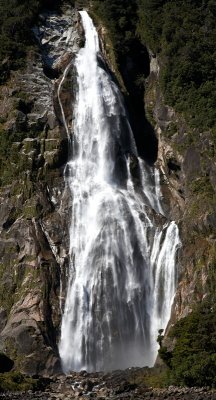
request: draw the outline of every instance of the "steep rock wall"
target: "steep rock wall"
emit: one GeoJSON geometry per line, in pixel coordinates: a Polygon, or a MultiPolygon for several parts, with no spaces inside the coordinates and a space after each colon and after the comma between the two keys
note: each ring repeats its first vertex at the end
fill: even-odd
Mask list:
{"type": "Polygon", "coordinates": [[[15,361],[15,367],[30,374],[40,373],[49,374],[60,369],[57,344],[58,344],[62,302],[64,293],[64,279],[68,264],[68,216],[70,212],[70,204],[68,191],[64,181],[63,173],[68,154],[68,141],[59,100],[64,107],[67,126],[71,126],[72,120],[73,88],[73,79],[74,71],[70,68],[59,93],[58,89],[65,68],[73,58],[82,43],[82,30],[80,26],[78,13],[69,8],[64,8],[61,15],[53,13],[42,14],[34,30],[38,43],[38,51],[35,47],[28,56],[26,67],[23,71],[14,72],[10,81],[0,88],[1,100],[0,104],[1,120],[0,128],[1,150],[0,225],[1,229],[0,256],[0,349],[15,361]]]}
{"type": "Polygon", "coordinates": [[[159,82],[160,66],[156,57],[151,56],[150,73],[145,86],[145,105],[147,116],[154,127],[159,140],[158,158],[157,162],[160,168],[162,188],[166,213],[179,224],[182,243],[182,248],[179,259],[179,285],[175,299],[171,321],[173,323],[180,318],[186,316],[193,308],[195,304],[210,295],[215,285],[216,245],[216,219],[215,208],[216,204],[215,165],[215,147],[211,131],[202,132],[189,127],[182,115],[177,114],[175,110],[165,104],[159,82]]]}

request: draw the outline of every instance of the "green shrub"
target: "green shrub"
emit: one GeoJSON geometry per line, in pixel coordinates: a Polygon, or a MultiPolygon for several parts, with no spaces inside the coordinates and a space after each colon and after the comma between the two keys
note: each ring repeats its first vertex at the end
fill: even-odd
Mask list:
{"type": "Polygon", "coordinates": [[[19,372],[10,372],[2,374],[0,374],[0,392],[5,392],[9,391],[14,392],[20,391],[24,392],[30,390],[35,390],[37,389],[38,381],[35,379],[28,377],[24,375],[19,372]]]}
{"type": "Polygon", "coordinates": [[[207,300],[200,304],[186,317],[177,322],[171,331],[169,336],[175,340],[175,346],[172,352],[169,352],[162,344],[159,350],[159,354],[162,359],[170,369],[169,374],[170,382],[175,385],[198,386],[207,386],[216,387],[216,307],[213,299],[207,300]]]}
{"type": "Polygon", "coordinates": [[[215,19],[216,11],[216,6],[213,0],[194,1],[190,0],[177,1],[169,0],[138,0],[139,10],[138,32],[144,42],[149,46],[151,50],[159,55],[161,66],[161,86],[167,103],[172,106],[175,107],[176,111],[183,112],[191,126],[197,127],[202,129],[211,128],[216,124],[216,109],[215,109],[216,97],[215,39],[216,33],[215,19]]]}
{"type": "Polygon", "coordinates": [[[4,82],[9,77],[11,69],[17,69],[24,66],[26,54],[28,50],[28,46],[35,42],[31,29],[40,11],[43,7],[56,5],[60,0],[49,1],[47,0],[8,0],[0,2],[0,84],[4,82]]]}

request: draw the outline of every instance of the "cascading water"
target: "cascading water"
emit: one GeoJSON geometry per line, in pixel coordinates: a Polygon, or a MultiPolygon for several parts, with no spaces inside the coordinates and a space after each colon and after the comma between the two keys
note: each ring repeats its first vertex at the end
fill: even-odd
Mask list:
{"type": "Polygon", "coordinates": [[[157,329],[166,327],[170,316],[171,306],[176,286],[175,254],[180,243],[177,225],[173,222],[160,228],[155,226],[154,214],[162,212],[159,196],[160,192],[157,172],[145,165],[137,156],[137,151],[120,92],[106,70],[99,48],[99,42],[96,30],[87,12],[81,11],[81,16],[86,38],[85,47],[80,50],[76,58],[77,80],[77,90],[76,107],[74,113],[74,130],[71,157],[67,165],[67,179],[72,195],[72,213],[70,229],[70,266],[66,299],[62,322],[59,350],[64,371],[86,369],[90,371],[123,368],[134,366],[153,365],[157,350],[156,345],[157,329]]]}

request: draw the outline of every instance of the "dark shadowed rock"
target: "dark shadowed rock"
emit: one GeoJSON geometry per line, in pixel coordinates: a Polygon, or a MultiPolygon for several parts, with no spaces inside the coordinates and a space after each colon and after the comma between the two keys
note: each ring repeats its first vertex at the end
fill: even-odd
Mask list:
{"type": "Polygon", "coordinates": [[[0,353],[0,373],[3,373],[11,371],[12,367],[13,369],[14,363],[9,357],[8,357],[4,354],[0,353]]]}

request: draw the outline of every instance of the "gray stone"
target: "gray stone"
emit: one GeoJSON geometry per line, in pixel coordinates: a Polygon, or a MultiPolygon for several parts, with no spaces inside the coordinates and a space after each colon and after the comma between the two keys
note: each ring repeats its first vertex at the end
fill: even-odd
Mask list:
{"type": "Polygon", "coordinates": [[[58,125],[56,117],[54,113],[53,112],[49,112],[47,116],[47,121],[50,129],[52,130],[58,125]]]}

